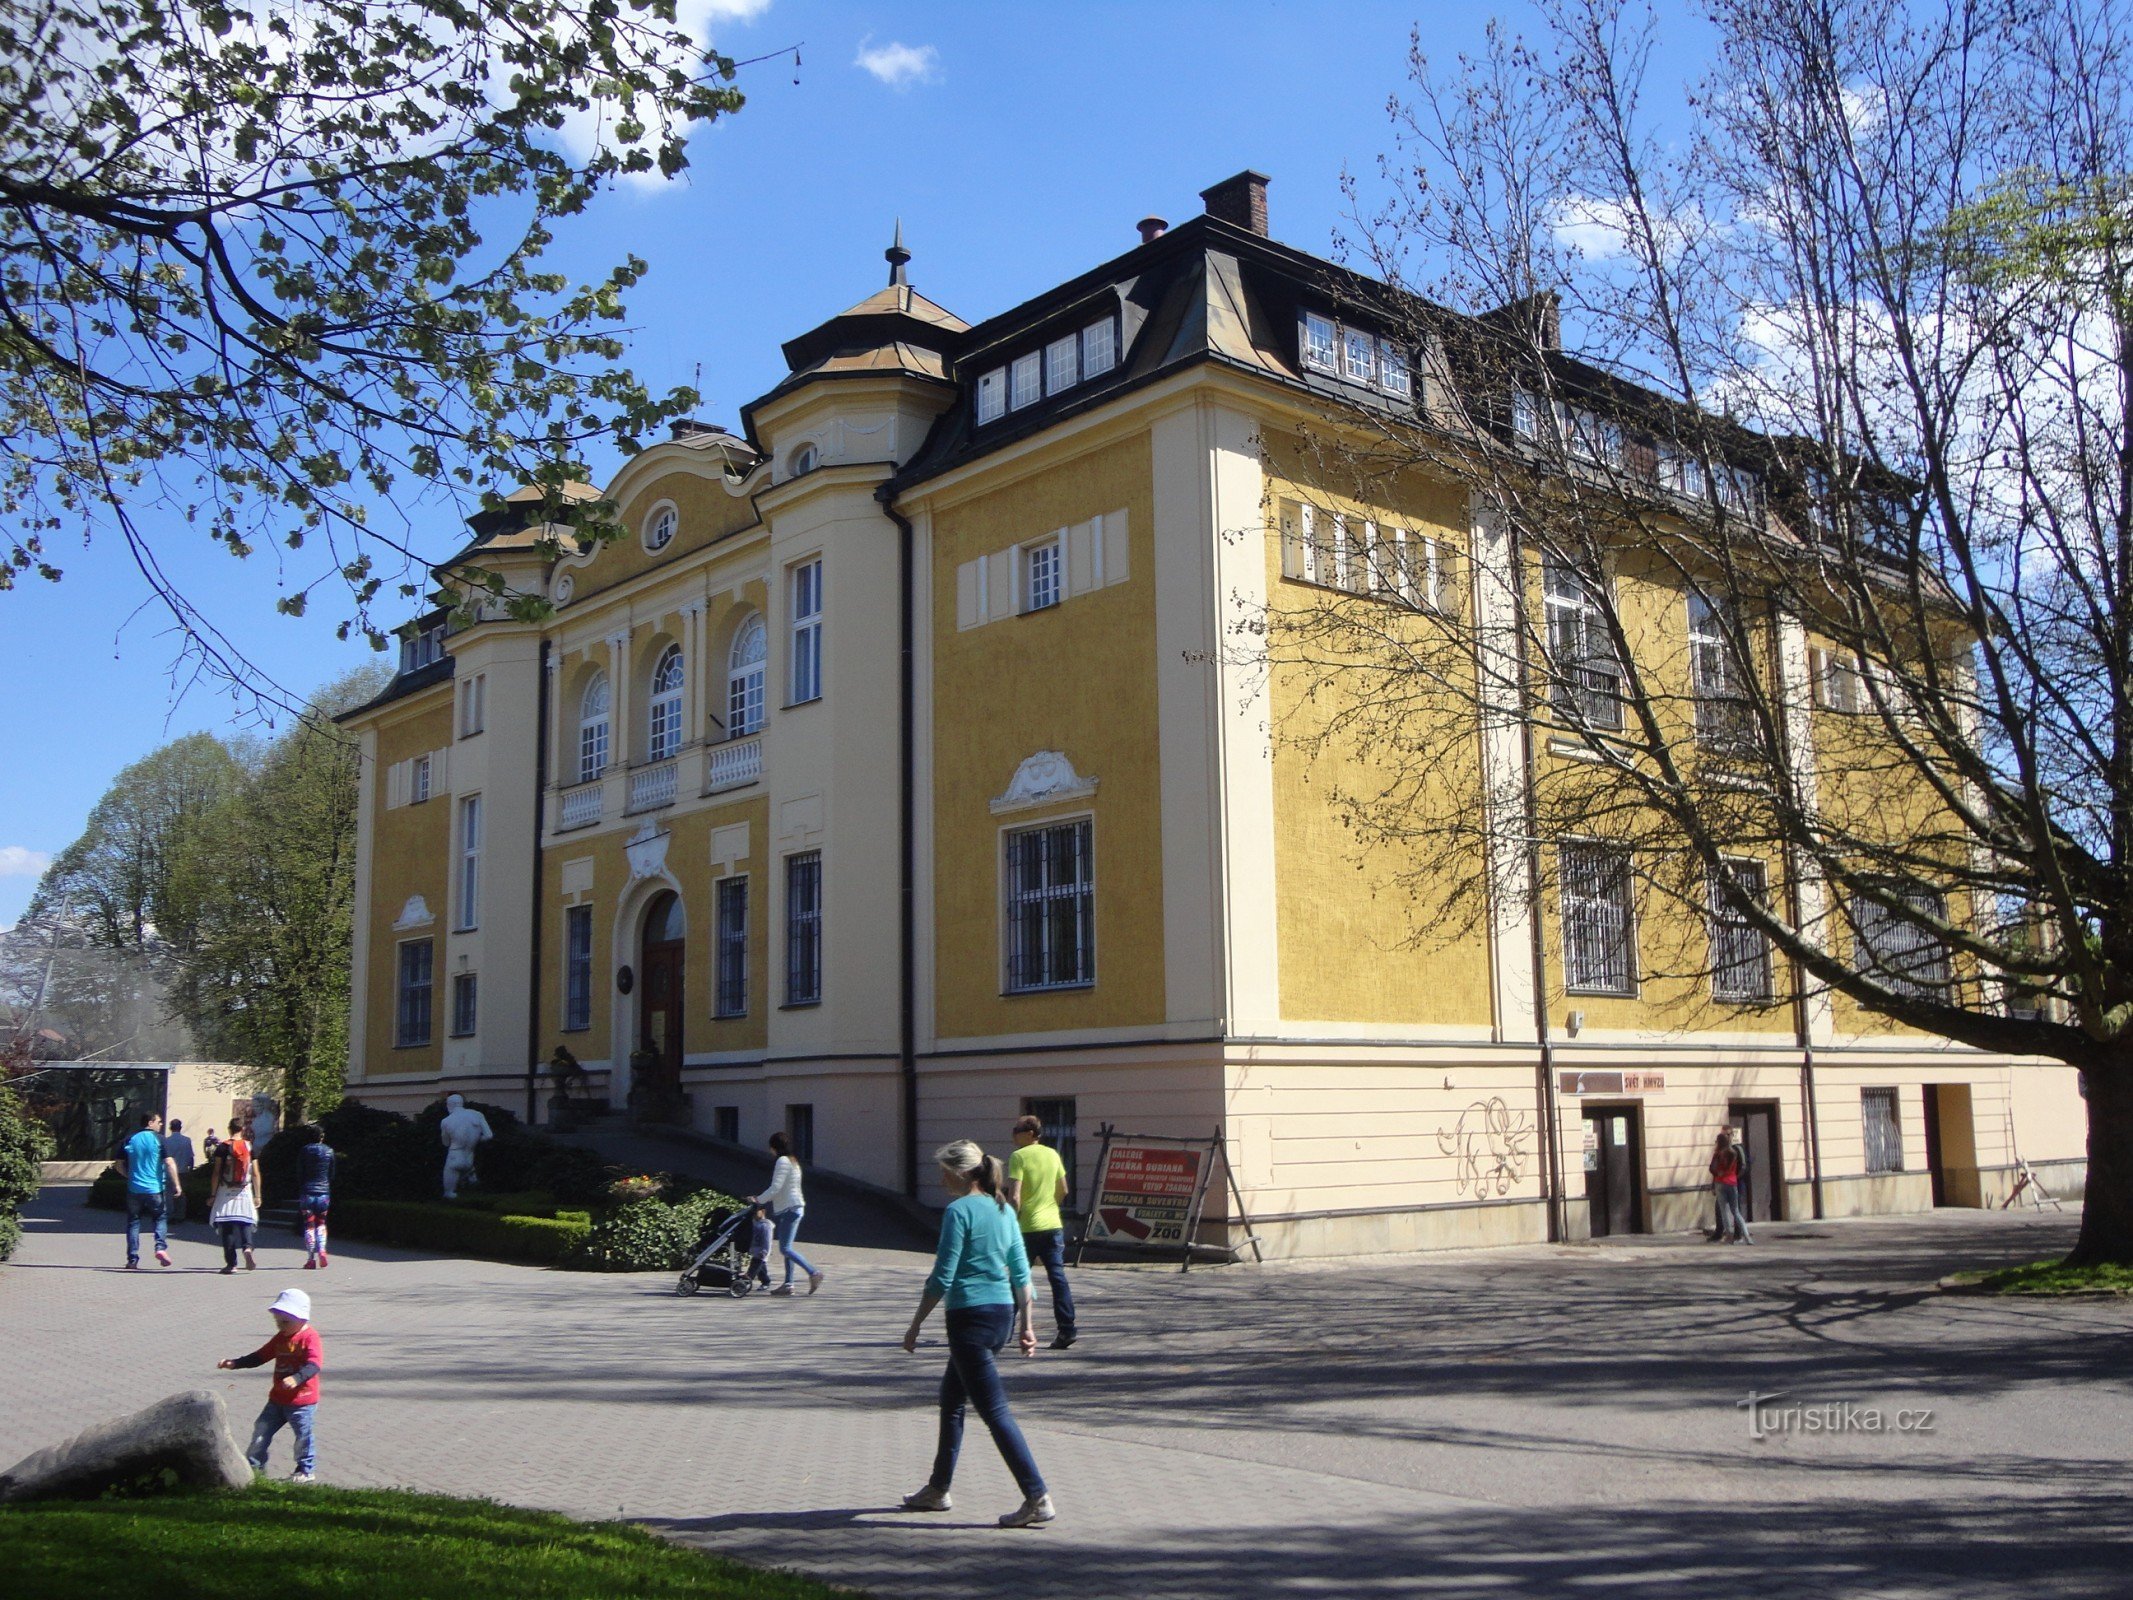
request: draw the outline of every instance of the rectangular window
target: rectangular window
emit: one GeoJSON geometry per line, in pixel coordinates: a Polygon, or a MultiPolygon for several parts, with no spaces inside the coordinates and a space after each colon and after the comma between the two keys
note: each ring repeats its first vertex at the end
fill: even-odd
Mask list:
{"type": "Polygon", "coordinates": [[[428,939],[406,941],[400,945],[396,1013],[396,1046],[404,1048],[430,1044],[432,1030],[433,942],[428,939]]]}
{"type": "Polygon", "coordinates": [[[460,802],[460,844],[457,929],[468,930],[478,926],[479,900],[479,875],[482,823],[481,796],[465,796],[460,802]]]}
{"type": "Polygon", "coordinates": [[[1063,1206],[1069,1210],[1074,1208],[1077,1196],[1076,1101],[1072,1098],[1032,1098],[1023,1101],[1026,1114],[1036,1117],[1041,1125],[1040,1140],[1055,1149],[1061,1158],[1068,1190],[1063,1206]]]}
{"type": "Polygon", "coordinates": [[[1564,844],[1560,850],[1561,892],[1566,987],[1573,992],[1630,995],[1635,989],[1634,938],[1630,864],[1626,853],[1595,844],[1564,844]]]}
{"type": "Polygon", "coordinates": [[[1081,362],[1082,374],[1085,379],[1093,378],[1111,370],[1117,362],[1115,321],[1107,317],[1083,329],[1081,336],[1081,362]]]}
{"type": "Polygon", "coordinates": [[[1513,391],[1512,416],[1513,431],[1520,438],[1539,443],[1543,439],[1542,419],[1544,412],[1544,403],[1539,396],[1525,389],[1518,389],[1513,391]]]}
{"type": "Polygon", "coordinates": [[[1377,342],[1372,335],[1352,330],[1345,330],[1342,342],[1342,376],[1352,382],[1370,384],[1376,382],[1376,354],[1377,342]]]}
{"type": "Polygon", "coordinates": [[[1093,876],[1091,820],[1079,820],[1009,833],[1006,840],[1007,914],[1007,990],[1013,992],[1087,986],[1093,982],[1093,876]]]}
{"type": "Polygon", "coordinates": [[[463,684],[461,694],[461,719],[460,734],[463,738],[479,734],[484,730],[485,707],[485,674],[475,674],[463,684]]]}
{"type": "Polygon", "coordinates": [[[740,1143],[740,1107],[732,1105],[714,1106],[714,1137],[730,1143],[740,1143]]]}
{"type": "Polygon", "coordinates": [[[1551,553],[1544,560],[1545,604],[1552,672],[1551,697],[1556,710],[1572,720],[1597,728],[1618,729],[1622,726],[1621,674],[1609,635],[1598,581],[1565,558],[1551,553]]]}
{"type": "Polygon", "coordinates": [[[1045,387],[1047,394],[1056,394],[1079,383],[1079,334],[1068,334],[1048,344],[1044,350],[1045,387]]]}
{"type": "Polygon", "coordinates": [[[1734,860],[1709,873],[1707,884],[1713,998],[1726,1003],[1754,1003],[1768,1001],[1772,995],[1772,968],[1769,942],[1726,895],[1728,878],[1734,889],[1756,903],[1764,902],[1767,891],[1766,867],[1759,861],[1734,860]]]}
{"type": "Polygon", "coordinates": [[[578,781],[582,783],[598,778],[608,765],[609,733],[609,719],[603,714],[588,718],[581,723],[579,730],[578,781]]]}
{"type": "Polygon", "coordinates": [[[1024,548],[1024,611],[1034,612],[1057,605],[1061,598],[1061,544],[1056,537],[1024,548]]]}
{"type": "Polygon", "coordinates": [[[748,882],[744,875],[719,880],[716,886],[716,933],[717,937],[715,1015],[722,1018],[742,1017],[747,1013],[748,970],[747,961],[748,882]]]}
{"type": "Polygon", "coordinates": [[[1379,384],[1389,394],[1402,398],[1409,398],[1412,394],[1412,376],[1406,353],[1390,340],[1380,340],[1378,349],[1379,371],[1379,384]]]}
{"type": "Polygon", "coordinates": [[[786,1109],[785,1126],[795,1162],[804,1170],[812,1167],[815,1159],[815,1142],[812,1104],[787,1104],[786,1109]]]}
{"type": "Polygon", "coordinates": [[[820,851],[811,851],[786,857],[786,905],[787,941],[786,1006],[818,1005],[822,992],[822,876],[820,851]]]}
{"type": "Polygon", "coordinates": [[[997,420],[1006,411],[1006,368],[998,368],[981,375],[978,380],[976,406],[977,421],[982,424],[997,420]]]}
{"type": "Polygon", "coordinates": [[[1574,455],[1585,460],[1607,466],[1620,465],[1624,440],[1617,424],[1590,411],[1566,408],[1568,446],[1574,455]]]}
{"type": "Polygon", "coordinates": [[[411,634],[403,639],[401,671],[408,672],[418,670],[442,659],[445,628],[441,622],[411,634]]]}
{"type": "Polygon", "coordinates": [[[1866,690],[1862,671],[1857,660],[1840,651],[1816,649],[1809,653],[1816,703],[1825,709],[1848,715],[1859,715],[1871,709],[1871,699],[1866,690]]]}
{"type": "Polygon", "coordinates": [[[412,758],[409,773],[409,791],[410,803],[419,803],[429,800],[432,792],[432,756],[425,754],[412,758]]]}
{"type": "MultiPolygon", "coordinates": [[[[1856,941],[1855,968],[1881,981],[1897,994],[1920,1000],[1946,999],[1950,975],[1947,946],[1932,932],[1898,911],[1864,896],[1852,896],[1849,906],[1856,941]]],[[[1945,908],[1942,896],[1928,891],[1904,890],[1891,892],[1921,917],[1944,922],[1945,908]]]]}
{"type": "Polygon", "coordinates": [[[1737,614],[1729,601],[1715,600],[1692,588],[1688,597],[1691,681],[1697,742],[1708,749],[1741,753],[1752,749],[1754,723],[1749,703],[1742,693],[1741,673],[1737,672],[1733,638],[1738,631],[1737,614]]]}
{"type": "Polygon", "coordinates": [[[819,558],[789,568],[791,596],[791,659],[789,704],[795,705],[820,699],[823,693],[822,652],[823,609],[823,565],[819,558]]]}
{"type": "Polygon", "coordinates": [[[1307,313],[1303,319],[1302,344],[1302,360],[1305,367],[1330,373],[1337,370],[1336,337],[1335,325],[1331,319],[1320,315],[1307,313]]]}
{"type": "Polygon", "coordinates": [[[1903,1151],[1896,1090],[1893,1086],[1861,1089],[1861,1106],[1866,1169],[1870,1173],[1899,1172],[1903,1170],[1903,1151]]]}
{"type": "Polygon", "coordinates": [[[1020,410],[1037,403],[1042,398],[1042,356],[1035,351],[1014,360],[1011,369],[1011,404],[1014,409],[1020,410]]]}
{"type": "Polygon", "coordinates": [[[455,1037],[467,1037],[476,1033],[477,1007],[476,974],[463,972],[454,974],[452,979],[451,1033],[455,1037]]]}
{"type": "Polygon", "coordinates": [[[565,914],[565,968],[563,1028],[567,1031],[581,1031],[591,1027],[593,971],[592,909],[582,905],[567,908],[565,914]]]}
{"type": "Polygon", "coordinates": [[[1439,553],[1436,540],[1405,530],[1392,530],[1388,538],[1381,540],[1381,560],[1385,568],[1384,585],[1387,597],[1418,609],[1436,610],[1439,602],[1439,553]]]}

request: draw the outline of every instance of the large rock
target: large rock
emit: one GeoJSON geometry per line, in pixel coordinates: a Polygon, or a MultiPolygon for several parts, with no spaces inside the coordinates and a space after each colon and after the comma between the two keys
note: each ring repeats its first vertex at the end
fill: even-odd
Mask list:
{"type": "Polygon", "coordinates": [[[217,1392],[198,1390],[174,1395],[132,1415],[95,1425],[65,1442],[33,1453],[0,1476],[0,1502],[42,1499],[96,1497],[108,1489],[151,1485],[167,1468],[182,1485],[207,1488],[241,1487],[253,1481],[250,1466],[229,1433],[225,1403],[217,1392]]]}

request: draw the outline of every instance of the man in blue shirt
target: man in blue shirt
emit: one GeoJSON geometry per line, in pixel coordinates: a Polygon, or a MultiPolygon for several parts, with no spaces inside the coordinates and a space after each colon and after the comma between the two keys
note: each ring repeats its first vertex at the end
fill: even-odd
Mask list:
{"type": "Polygon", "coordinates": [[[168,1251],[166,1181],[174,1188],[177,1182],[176,1162],[168,1154],[161,1131],[162,1115],[152,1111],[143,1114],[141,1128],[122,1146],[121,1161],[127,1177],[127,1270],[139,1268],[141,1220],[152,1217],[156,1260],[165,1268],[172,1264],[168,1251]]]}

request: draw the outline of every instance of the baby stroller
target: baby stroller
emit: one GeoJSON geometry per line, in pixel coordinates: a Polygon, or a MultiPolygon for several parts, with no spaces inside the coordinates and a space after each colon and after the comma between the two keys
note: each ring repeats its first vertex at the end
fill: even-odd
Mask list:
{"type": "Polygon", "coordinates": [[[679,1277],[675,1293],[686,1296],[698,1294],[705,1286],[723,1290],[734,1299],[746,1297],[757,1285],[749,1273],[752,1209],[744,1207],[724,1216],[707,1219],[699,1252],[679,1277]]]}

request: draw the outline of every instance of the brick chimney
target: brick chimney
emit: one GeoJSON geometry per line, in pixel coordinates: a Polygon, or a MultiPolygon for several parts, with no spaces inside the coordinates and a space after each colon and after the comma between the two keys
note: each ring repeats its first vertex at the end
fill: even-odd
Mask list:
{"type": "Polygon", "coordinates": [[[1246,170],[1201,192],[1207,215],[1263,237],[1268,237],[1267,186],[1271,179],[1254,170],[1246,170]]]}

